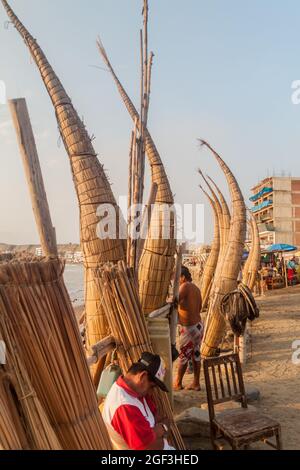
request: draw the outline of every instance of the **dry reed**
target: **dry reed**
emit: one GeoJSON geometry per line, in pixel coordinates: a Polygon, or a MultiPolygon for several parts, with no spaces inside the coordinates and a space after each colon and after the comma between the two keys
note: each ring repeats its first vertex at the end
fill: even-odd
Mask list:
{"type": "Polygon", "coordinates": [[[106,428],[99,413],[96,393],[91,379],[74,313],[62,277],[64,266],[59,260],[50,260],[46,262],[7,264],[0,266],[0,291],[1,311],[5,311],[5,316],[9,318],[18,343],[18,348],[26,368],[30,375],[33,386],[37,394],[63,449],[86,450],[110,449],[111,445],[106,428]]]}
{"type": "MultiPolygon", "coordinates": [[[[103,303],[108,314],[107,316],[111,332],[115,340],[121,367],[123,371],[127,371],[131,364],[138,361],[144,351],[154,352],[153,351],[144,316],[143,316],[138,294],[136,280],[133,271],[127,268],[122,261],[117,264],[105,264],[98,269],[95,278],[97,278],[103,293],[103,303]]],[[[171,420],[171,438],[173,443],[177,449],[184,449],[184,444],[177,428],[174,422],[172,408],[167,394],[158,389],[155,398],[160,414],[165,415],[171,420]]]]}

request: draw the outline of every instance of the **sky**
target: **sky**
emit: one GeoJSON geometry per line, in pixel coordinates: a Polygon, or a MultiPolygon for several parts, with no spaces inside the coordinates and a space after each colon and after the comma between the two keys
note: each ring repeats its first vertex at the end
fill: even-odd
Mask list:
{"type": "MultiPolygon", "coordinates": [[[[200,178],[196,171],[198,167],[214,178],[227,197],[228,193],[223,175],[209,152],[199,149],[198,138],[204,138],[217,149],[233,171],[248,203],[251,187],[264,177],[273,175],[300,176],[300,106],[292,103],[292,83],[300,78],[300,2],[296,0],[254,0],[250,2],[237,0],[186,0],[150,0],[149,47],[155,54],[153,72],[149,128],[165,165],[177,204],[205,204],[205,242],[211,241],[213,230],[211,210],[199,188],[200,178]]],[[[12,7],[43,49],[91,134],[95,135],[95,147],[110,179],[115,196],[126,195],[129,145],[132,124],[109,73],[101,68],[103,64],[96,47],[96,39],[99,34],[117,73],[130,96],[137,105],[139,101],[139,32],[142,22],[141,12],[142,0],[11,0],[12,7]]],[[[60,243],[79,242],[79,216],[68,158],[60,140],[53,109],[37,69],[20,37],[11,25],[5,24],[7,17],[0,3],[0,80],[6,84],[8,98],[26,97],[35,136],[54,226],[60,243]]],[[[0,242],[16,244],[39,243],[16,138],[7,105],[0,105],[0,242]]]]}

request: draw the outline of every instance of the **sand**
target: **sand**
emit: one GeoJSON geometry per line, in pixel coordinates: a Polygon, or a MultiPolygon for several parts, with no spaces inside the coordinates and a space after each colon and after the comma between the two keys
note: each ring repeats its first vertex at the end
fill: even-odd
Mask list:
{"type": "MultiPolygon", "coordinates": [[[[248,360],[244,370],[244,383],[258,388],[261,393],[261,399],[257,402],[252,403],[258,410],[280,422],[282,427],[283,449],[300,449],[300,365],[293,364],[292,359],[293,350],[292,343],[296,340],[300,340],[300,285],[290,288],[269,292],[263,297],[256,300],[261,310],[260,318],[254,322],[250,332],[252,336],[252,355],[250,349],[248,360]]],[[[202,392],[190,392],[186,391],[174,392],[176,414],[191,406],[199,406],[206,401],[206,394],[202,376],[201,380],[202,392]]],[[[192,448],[210,448],[210,443],[195,438],[194,442],[188,439],[187,444],[192,448]]],[[[186,375],[185,380],[186,385],[192,382],[192,375],[186,375]]],[[[270,449],[266,446],[259,444],[251,448],[270,449]]]]}
{"type": "MultiPolygon", "coordinates": [[[[252,345],[249,349],[248,360],[243,372],[245,383],[258,388],[261,394],[261,399],[257,402],[251,403],[261,412],[279,421],[282,427],[283,449],[300,450],[300,365],[293,364],[291,355],[295,352],[292,348],[292,343],[296,340],[300,340],[300,285],[291,288],[269,291],[265,297],[258,298],[257,302],[260,308],[260,318],[254,322],[249,330],[252,338],[252,345]]],[[[201,407],[201,404],[206,403],[206,395],[203,374],[201,380],[202,391],[198,392],[186,391],[174,392],[175,414],[180,414],[183,410],[193,406],[201,407]]],[[[191,448],[210,448],[209,439],[186,439],[187,445],[191,448]]],[[[190,384],[192,380],[192,375],[185,375],[184,385],[190,384]]],[[[76,307],[76,317],[80,317],[83,307],[76,307]]],[[[270,449],[266,446],[259,444],[251,447],[259,449],[270,449]]]]}

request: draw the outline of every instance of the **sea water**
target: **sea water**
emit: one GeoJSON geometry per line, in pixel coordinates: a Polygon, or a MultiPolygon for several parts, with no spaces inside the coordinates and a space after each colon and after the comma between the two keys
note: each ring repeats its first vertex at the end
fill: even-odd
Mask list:
{"type": "Polygon", "coordinates": [[[66,264],[65,266],[64,277],[65,283],[71,299],[73,305],[76,306],[84,304],[84,270],[82,264],[66,264]]]}

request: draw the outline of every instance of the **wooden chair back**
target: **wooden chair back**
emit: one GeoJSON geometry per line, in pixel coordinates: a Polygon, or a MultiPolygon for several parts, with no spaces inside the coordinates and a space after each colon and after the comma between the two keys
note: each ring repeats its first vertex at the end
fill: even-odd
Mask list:
{"type": "Polygon", "coordinates": [[[234,353],[217,357],[208,358],[204,360],[204,371],[207,395],[208,407],[210,418],[212,421],[215,417],[215,413],[214,406],[218,404],[233,401],[240,401],[242,408],[247,408],[247,401],[244,384],[240,360],[238,354],[234,353]]]}

